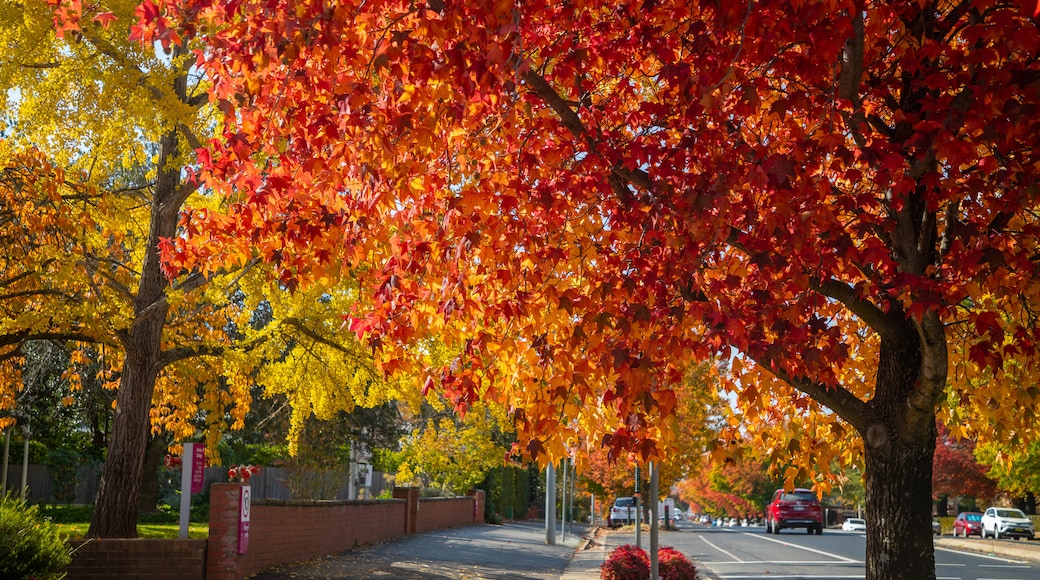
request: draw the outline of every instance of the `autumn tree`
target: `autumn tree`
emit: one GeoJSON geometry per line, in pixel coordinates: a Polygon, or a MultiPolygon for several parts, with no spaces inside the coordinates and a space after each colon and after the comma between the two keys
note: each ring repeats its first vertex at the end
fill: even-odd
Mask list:
{"type": "MultiPolygon", "coordinates": [[[[376,347],[379,367],[388,375],[407,370],[442,389],[461,410],[481,398],[505,401],[528,454],[560,458],[570,442],[586,435],[615,451],[659,458],[671,440],[667,422],[687,359],[735,355],[744,362],[733,384],[748,422],[777,414],[790,420],[769,422],[794,456],[848,459],[852,432],[861,436],[868,510],[866,578],[935,578],[929,515],[936,409],[978,401],[1001,430],[1022,426],[1017,409],[1039,397],[1016,380],[979,383],[949,370],[961,357],[996,374],[1034,374],[1038,167],[1035,161],[1040,38],[1030,6],[990,1],[821,3],[631,3],[311,2],[185,0],[142,4],[134,35],[162,43],[197,34],[214,101],[231,112],[200,173],[225,202],[222,213],[185,237],[170,238],[166,258],[174,270],[196,263],[236,264],[255,252],[273,261],[287,284],[305,283],[334,264],[375,264],[361,279],[365,304],[350,312],[349,325],[376,347]],[[426,335],[452,336],[464,346],[448,364],[422,369],[412,352],[426,335]]],[[[786,479],[809,474],[805,464],[786,479]]]]}
{"type": "Polygon", "coordinates": [[[401,460],[397,473],[397,481],[404,484],[419,485],[438,494],[465,494],[475,485],[481,482],[493,468],[502,466],[508,449],[495,440],[494,433],[504,419],[503,414],[478,403],[462,417],[442,413],[421,421],[415,430],[405,436],[402,447],[401,460]]]}
{"type": "Polygon", "coordinates": [[[14,405],[29,344],[49,339],[69,345],[71,363],[62,378],[73,397],[86,397],[84,383],[111,390],[115,404],[101,484],[89,536],[134,537],[145,450],[151,430],[166,430],[175,442],[204,438],[214,459],[221,431],[241,425],[255,380],[298,405],[291,424],[298,429],[309,416],[332,417],[359,404],[376,406],[388,400],[382,380],[373,380],[371,357],[341,322],[351,284],[297,294],[292,305],[279,298],[285,289],[269,276],[261,259],[218,271],[163,272],[159,259],[160,241],[191,231],[192,222],[180,219],[185,206],[201,211],[212,204],[192,173],[193,150],[216,128],[220,118],[186,44],[142,44],[132,29],[134,6],[127,3],[82,15],[79,4],[31,3],[5,4],[0,10],[0,43],[6,55],[0,61],[0,129],[0,241],[4,249],[0,263],[0,357],[5,379],[0,385],[0,408],[14,405]],[[277,321],[259,330],[248,323],[264,293],[277,321]]]}
{"type": "MultiPolygon", "coordinates": [[[[28,283],[23,294],[36,297],[33,322],[23,315],[4,318],[13,334],[22,333],[23,338],[56,338],[89,345],[103,356],[101,376],[118,394],[107,455],[90,535],[135,537],[137,503],[155,385],[168,394],[183,389],[214,402],[220,395],[181,375],[163,371],[199,353],[196,344],[222,344],[220,321],[214,326],[213,309],[195,309],[199,277],[173,286],[160,270],[158,240],[176,234],[180,208],[199,185],[186,182],[181,171],[186,145],[208,121],[200,111],[208,96],[187,73],[187,51],[183,47],[159,54],[128,38],[129,26],[110,26],[112,13],[98,14],[58,39],[54,29],[54,13],[44,4],[28,3],[4,7],[1,38],[7,56],[0,67],[0,84],[10,89],[2,96],[7,147],[16,154],[3,160],[5,168],[20,167],[19,149],[41,159],[10,191],[24,195],[30,182],[50,192],[55,215],[71,215],[76,221],[60,228],[61,240],[31,237],[43,262],[64,272],[45,271],[20,279],[28,283]],[[179,340],[185,337],[197,342],[189,346],[179,340]]],[[[19,223],[30,232],[44,227],[43,214],[16,198],[8,198],[13,206],[29,210],[19,223]]],[[[25,339],[9,342],[7,356],[16,363],[25,339]]],[[[75,390],[82,379],[72,372],[67,378],[75,390]]],[[[212,405],[221,418],[223,407],[212,405]]]]}
{"type": "MultiPolygon", "coordinates": [[[[983,502],[989,502],[996,494],[997,485],[987,474],[988,469],[976,461],[975,452],[976,445],[972,441],[953,437],[945,426],[939,424],[935,453],[933,459],[932,491],[934,496],[941,499],[941,505],[945,505],[944,496],[969,496],[983,502]]],[[[945,510],[939,509],[940,515],[945,515],[945,510]]]]}
{"type": "Polygon", "coordinates": [[[981,464],[985,466],[985,476],[995,481],[996,488],[1014,498],[1022,498],[1030,496],[1040,496],[1040,447],[1040,443],[1033,442],[1020,449],[1009,450],[998,444],[990,443],[980,445],[974,449],[975,456],[981,464]]]}
{"type": "MultiPolygon", "coordinates": [[[[665,498],[673,485],[705,468],[708,457],[706,451],[715,444],[725,413],[720,396],[720,365],[705,360],[691,365],[681,382],[675,385],[676,406],[666,431],[674,438],[664,454],[658,459],[660,496],[665,498]]],[[[604,505],[608,505],[615,497],[633,495],[635,487],[635,467],[642,464],[639,456],[613,457],[610,449],[595,442],[586,441],[582,453],[578,454],[577,464],[589,490],[595,493],[604,505]]],[[[644,466],[640,488],[646,494],[648,473],[644,466]]]]}
{"type": "Polygon", "coordinates": [[[717,517],[731,517],[738,518],[761,513],[762,508],[744,497],[730,491],[720,489],[716,486],[721,481],[712,479],[706,471],[680,482],[677,487],[679,497],[699,511],[717,517]]]}

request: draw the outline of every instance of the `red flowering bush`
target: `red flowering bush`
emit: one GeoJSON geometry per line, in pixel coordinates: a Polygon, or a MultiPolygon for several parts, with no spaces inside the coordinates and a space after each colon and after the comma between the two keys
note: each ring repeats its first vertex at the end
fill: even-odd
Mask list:
{"type": "Polygon", "coordinates": [[[681,552],[670,547],[664,547],[659,549],[658,554],[658,569],[660,580],[696,580],[696,568],[681,552]]]}
{"type": "MultiPolygon", "coordinates": [[[[650,569],[649,555],[643,549],[627,544],[614,549],[601,568],[601,580],[645,580],[649,577],[650,569]]],[[[658,550],[658,572],[661,580],[696,580],[696,569],[690,561],[681,552],[670,547],[663,547],[658,550]]]]}
{"type": "Polygon", "coordinates": [[[228,473],[229,482],[239,481],[243,483],[248,483],[251,476],[261,471],[262,467],[259,465],[236,465],[229,468],[228,473]]]}
{"type": "Polygon", "coordinates": [[[645,580],[649,577],[650,565],[648,556],[645,550],[636,546],[625,544],[612,551],[609,557],[603,564],[601,568],[601,580],[645,580]]]}

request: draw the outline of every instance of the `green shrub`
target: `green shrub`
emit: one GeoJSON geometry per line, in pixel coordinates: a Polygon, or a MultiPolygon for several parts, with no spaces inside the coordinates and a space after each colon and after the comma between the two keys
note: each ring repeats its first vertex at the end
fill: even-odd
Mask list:
{"type": "Polygon", "coordinates": [[[15,580],[34,578],[38,580],[64,578],[64,568],[68,566],[71,560],[68,544],[54,525],[39,516],[37,507],[28,505],[23,501],[8,495],[0,499],[0,578],[15,580]]]}

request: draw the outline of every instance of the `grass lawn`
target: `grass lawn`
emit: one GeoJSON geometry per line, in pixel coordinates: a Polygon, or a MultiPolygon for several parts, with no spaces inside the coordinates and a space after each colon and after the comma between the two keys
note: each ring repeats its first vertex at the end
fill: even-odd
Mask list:
{"type": "MultiPolygon", "coordinates": [[[[179,524],[167,523],[137,523],[138,536],[142,538],[169,538],[174,539],[179,536],[179,524]]],[[[71,539],[83,538],[89,527],[89,522],[73,522],[71,523],[55,523],[61,533],[71,539]]],[[[188,532],[189,538],[196,538],[203,539],[208,537],[208,523],[190,522],[188,532]]]]}
{"type": "MultiPolygon", "coordinates": [[[[93,506],[87,505],[40,505],[40,514],[58,528],[62,534],[71,539],[76,539],[84,537],[89,527],[93,506]]],[[[167,538],[176,539],[179,535],[179,516],[167,507],[155,514],[142,514],[137,525],[138,536],[142,538],[167,538]]],[[[208,538],[208,510],[207,512],[191,514],[194,521],[189,522],[189,538],[208,538]]]]}

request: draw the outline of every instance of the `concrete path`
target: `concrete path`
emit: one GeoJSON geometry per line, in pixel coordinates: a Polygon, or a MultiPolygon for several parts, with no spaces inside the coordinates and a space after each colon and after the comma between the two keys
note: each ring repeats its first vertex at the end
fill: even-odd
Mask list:
{"type": "Polygon", "coordinates": [[[582,550],[588,543],[589,527],[576,525],[565,539],[558,532],[555,545],[546,545],[544,522],[512,522],[501,525],[474,525],[407,536],[378,544],[306,561],[274,567],[253,576],[252,580],[316,580],[321,579],[358,580],[363,579],[396,580],[559,580],[598,579],[604,550],[582,550]]]}

